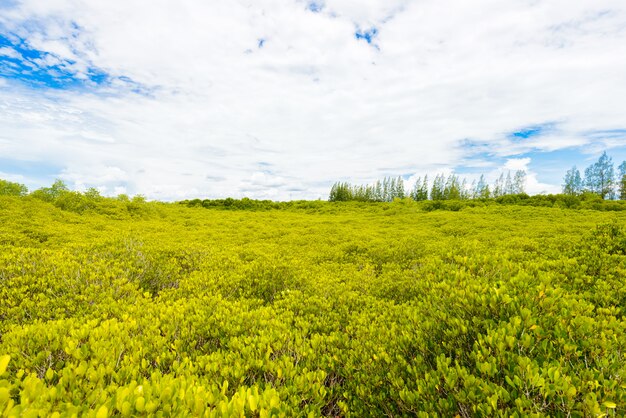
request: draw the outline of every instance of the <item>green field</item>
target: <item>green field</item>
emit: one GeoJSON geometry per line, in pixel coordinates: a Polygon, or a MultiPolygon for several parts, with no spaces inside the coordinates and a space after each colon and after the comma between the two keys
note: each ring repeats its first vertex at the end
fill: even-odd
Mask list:
{"type": "Polygon", "coordinates": [[[624,416],[626,412],[626,212],[495,205],[427,211],[417,202],[369,203],[310,202],[265,210],[225,210],[171,204],[116,201],[78,214],[29,197],[0,197],[0,415],[5,416],[322,416],[624,416]]]}

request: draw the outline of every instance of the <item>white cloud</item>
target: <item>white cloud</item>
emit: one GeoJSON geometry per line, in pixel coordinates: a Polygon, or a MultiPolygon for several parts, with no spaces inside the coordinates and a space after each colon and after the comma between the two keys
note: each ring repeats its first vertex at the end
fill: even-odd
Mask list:
{"type": "MultiPolygon", "coordinates": [[[[76,77],[86,77],[89,68],[99,68],[114,77],[126,76],[136,84],[118,80],[103,91],[35,91],[7,82],[0,91],[0,152],[13,158],[48,161],[65,168],[61,174],[76,185],[105,187],[114,194],[115,187],[161,199],[237,196],[283,199],[326,197],[329,185],[338,178],[365,183],[386,175],[450,172],[472,153],[460,144],[467,139],[478,141],[493,155],[513,161],[522,153],[534,150],[551,151],[593,143],[585,133],[600,129],[625,129],[626,121],[622,100],[626,95],[626,5],[620,0],[534,2],[530,1],[382,1],[326,0],[319,14],[311,12],[304,1],[276,0],[221,2],[150,2],[131,0],[122,3],[24,0],[18,8],[3,10],[0,24],[29,41],[29,46],[49,52],[48,60],[71,60],[76,77]],[[507,135],[516,128],[556,121],[558,128],[545,135],[514,142],[507,135]],[[354,36],[356,29],[378,28],[375,42],[379,50],[354,36]],[[150,90],[149,96],[132,93],[133,86],[150,90]],[[125,175],[119,178],[110,172],[113,166],[125,175]]],[[[529,190],[546,191],[556,187],[538,182],[529,171],[529,190]]],[[[488,160],[482,162],[486,173],[497,170],[488,160]]],[[[609,146],[626,145],[615,137],[609,146]]]]}
{"type": "Polygon", "coordinates": [[[22,59],[22,57],[20,53],[19,53],[14,49],[10,47],[0,47],[0,56],[2,56],[14,59],[22,59]]]}
{"type": "Polygon", "coordinates": [[[526,193],[533,195],[536,194],[550,194],[561,193],[561,186],[556,184],[547,184],[542,182],[537,179],[537,174],[533,172],[527,173],[525,189],[526,193]]]}
{"type": "Polygon", "coordinates": [[[538,178],[538,174],[530,168],[531,158],[511,158],[506,161],[502,171],[504,172],[521,170],[526,172],[526,177],[525,192],[532,195],[535,194],[540,194],[561,193],[561,186],[559,185],[543,183],[538,178]]]}
{"type": "Polygon", "coordinates": [[[0,179],[9,181],[11,182],[24,183],[26,179],[23,175],[8,173],[7,173],[0,171],[0,179]]]}
{"type": "Polygon", "coordinates": [[[506,170],[517,171],[517,170],[528,171],[528,167],[531,161],[531,159],[527,157],[525,158],[512,158],[507,160],[504,166],[505,171],[506,170]]]}

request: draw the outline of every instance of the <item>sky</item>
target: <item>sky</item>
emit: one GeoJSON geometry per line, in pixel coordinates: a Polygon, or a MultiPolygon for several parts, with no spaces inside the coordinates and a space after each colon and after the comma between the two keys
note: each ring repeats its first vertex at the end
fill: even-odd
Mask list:
{"type": "Polygon", "coordinates": [[[339,180],[363,185],[388,176],[402,176],[409,188],[418,176],[455,173],[472,180],[483,174],[492,182],[506,170],[527,170],[527,190],[530,194],[559,192],[566,171],[575,165],[582,171],[606,151],[618,166],[626,157],[626,3],[622,0],[319,0],[213,0],[209,1],[171,0],[80,1],[76,0],[0,0],[0,178],[25,184],[31,189],[49,185],[58,177],[77,191],[96,186],[104,195],[137,194],[160,200],[236,197],[279,200],[327,198],[331,184],[339,180]]]}

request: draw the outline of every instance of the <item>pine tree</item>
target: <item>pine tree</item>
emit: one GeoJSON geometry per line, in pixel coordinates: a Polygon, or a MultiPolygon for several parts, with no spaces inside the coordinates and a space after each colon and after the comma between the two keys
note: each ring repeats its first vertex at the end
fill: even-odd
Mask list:
{"type": "Polygon", "coordinates": [[[416,201],[422,201],[428,199],[428,185],[427,174],[423,179],[420,177],[417,178],[415,183],[410,193],[410,198],[416,201]]]}
{"type": "Polygon", "coordinates": [[[431,199],[434,200],[444,200],[445,179],[443,174],[438,174],[435,178],[433,182],[432,190],[431,191],[431,199]]]}
{"type": "Polygon", "coordinates": [[[374,200],[378,202],[382,202],[383,200],[383,189],[380,180],[377,180],[374,187],[374,200]]]}
{"type": "Polygon", "coordinates": [[[397,196],[398,188],[397,179],[389,176],[388,181],[388,185],[389,183],[388,190],[388,194],[386,200],[386,201],[390,202],[394,200],[397,196]]]}
{"type": "Polygon", "coordinates": [[[452,175],[448,176],[444,189],[443,198],[446,200],[459,200],[461,196],[460,190],[460,186],[459,182],[458,177],[452,174],[452,175]]]}
{"type": "Polygon", "coordinates": [[[391,185],[388,177],[384,177],[383,182],[383,192],[382,201],[388,202],[389,201],[391,185]]]}
{"type": "Polygon", "coordinates": [[[342,183],[337,181],[331,188],[329,197],[329,201],[333,202],[354,200],[354,195],[350,184],[346,182],[342,183]]]}
{"type": "Polygon", "coordinates": [[[428,181],[428,175],[425,175],[424,179],[422,183],[422,186],[419,192],[420,200],[428,200],[429,193],[428,192],[429,188],[428,181]]]}
{"type": "Polygon", "coordinates": [[[396,181],[396,186],[395,197],[402,199],[406,198],[405,197],[405,188],[403,178],[399,175],[396,181]]]}
{"type": "Polygon", "coordinates": [[[418,177],[415,182],[410,192],[409,191],[409,196],[412,200],[417,201],[418,201],[419,191],[421,187],[421,177],[418,177]]]}

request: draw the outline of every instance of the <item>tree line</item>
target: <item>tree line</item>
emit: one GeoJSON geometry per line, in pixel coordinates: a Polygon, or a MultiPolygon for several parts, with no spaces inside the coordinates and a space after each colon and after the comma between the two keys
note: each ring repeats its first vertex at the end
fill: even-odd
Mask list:
{"type": "Polygon", "coordinates": [[[60,209],[78,213],[82,213],[88,211],[92,211],[111,214],[122,209],[131,213],[136,213],[145,208],[146,199],[143,195],[138,195],[131,197],[125,194],[120,194],[116,197],[108,197],[102,196],[96,188],[90,188],[83,192],[75,191],[69,189],[66,183],[58,179],[49,187],[43,187],[29,192],[27,187],[22,184],[0,179],[0,196],[11,196],[37,199],[52,204],[60,209]]]}
{"type": "MultiPolygon", "coordinates": [[[[347,182],[336,182],[331,188],[328,201],[390,202],[396,199],[403,199],[407,197],[416,201],[430,200],[435,201],[450,200],[496,199],[504,196],[525,194],[525,187],[527,175],[524,170],[518,170],[513,173],[509,171],[500,175],[492,185],[488,184],[484,175],[470,183],[455,174],[447,175],[437,174],[430,185],[428,175],[418,178],[410,190],[405,189],[403,177],[386,177],[382,180],[369,185],[353,185],[347,182]]],[[[584,170],[584,177],[575,166],[566,172],[562,189],[562,194],[570,196],[595,195],[604,200],[626,200],[626,160],[615,169],[612,159],[605,151],[597,161],[584,170]]]]}
{"type": "Polygon", "coordinates": [[[501,173],[493,185],[489,185],[483,175],[469,184],[466,178],[461,179],[458,175],[451,174],[446,177],[444,174],[437,174],[430,185],[428,175],[417,178],[413,187],[409,190],[405,189],[403,177],[387,177],[370,185],[352,185],[347,182],[337,182],[331,188],[328,201],[390,202],[396,199],[403,199],[407,197],[416,201],[432,200],[436,201],[445,200],[462,200],[496,198],[507,195],[525,194],[526,172],[522,170],[518,170],[513,173],[509,171],[505,174],[501,173]]]}
{"type": "Polygon", "coordinates": [[[577,167],[573,166],[565,175],[562,190],[563,194],[575,196],[585,193],[590,193],[598,195],[603,199],[615,199],[626,200],[626,161],[623,161],[618,167],[616,172],[612,159],[605,151],[596,162],[585,169],[583,177],[577,167]]]}
{"type": "MultiPolygon", "coordinates": [[[[455,174],[437,174],[430,184],[428,175],[417,178],[414,186],[407,191],[402,177],[387,177],[369,185],[353,185],[347,182],[335,182],[330,191],[328,201],[392,202],[396,199],[410,198],[415,201],[471,200],[480,199],[497,199],[505,196],[524,195],[527,175],[523,169],[513,172],[501,173],[493,184],[488,184],[484,175],[471,183],[455,174]]],[[[622,162],[616,169],[611,158],[604,151],[599,159],[584,170],[584,175],[574,166],[566,172],[561,194],[568,196],[596,196],[604,200],[626,200],[626,161],[622,162]]],[[[64,209],[80,212],[90,209],[106,200],[114,200],[135,205],[145,202],[145,198],[140,195],[130,198],[126,195],[120,195],[113,199],[103,198],[97,189],[91,188],[82,193],[70,190],[63,181],[57,180],[49,187],[45,187],[29,192],[25,185],[0,179],[0,196],[28,196],[52,203],[64,209]]],[[[251,199],[236,200],[230,198],[222,200],[202,201],[197,199],[183,203],[193,203],[200,202],[202,206],[237,206],[248,207],[253,204],[251,199]]]]}

